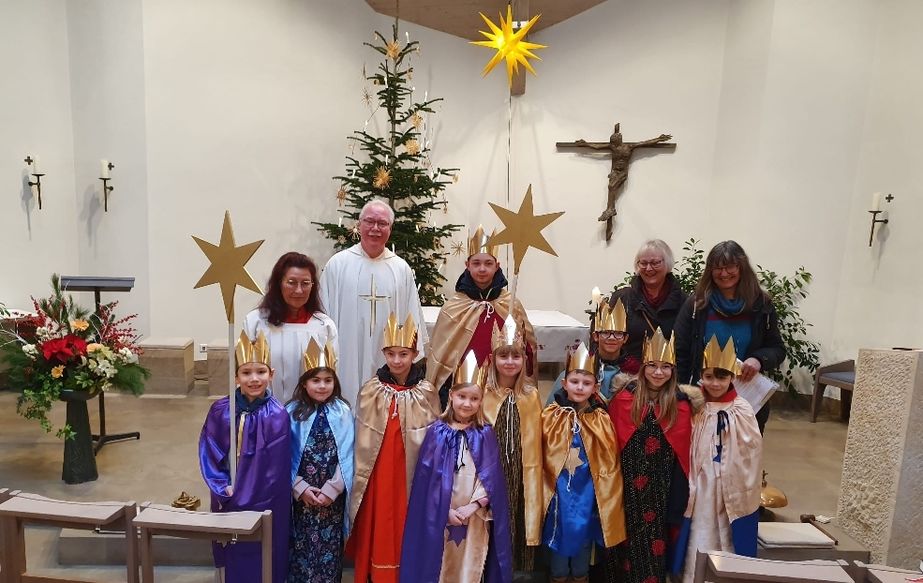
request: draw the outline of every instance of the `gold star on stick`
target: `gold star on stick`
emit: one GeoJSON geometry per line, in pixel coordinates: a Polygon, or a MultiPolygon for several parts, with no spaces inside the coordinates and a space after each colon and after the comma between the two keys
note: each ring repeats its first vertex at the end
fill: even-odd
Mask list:
{"type": "Polygon", "coordinates": [[[493,203],[489,203],[491,207],[504,224],[504,229],[490,238],[487,244],[492,245],[512,244],[514,257],[514,274],[518,274],[522,259],[530,247],[534,247],[552,255],[558,255],[540,232],[564,213],[563,211],[534,216],[533,207],[532,186],[530,185],[518,211],[513,212],[493,203]]]}
{"type": "Polygon", "coordinates": [[[585,463],[580,458],[580,448],[576,447],[571,447],[568,451],[564,467],[572,476],[577,469],[585,463]]]}
{"type": "Polygon", "coordinates": [[[264,241],[261,240],[236,247],[229,211],[226,212],[218,246],[194,236],[193,238],[210,262],[210,266],[195,285],[194,289],[214,284],[219,284],[229,324],[234,322],[234,294],[238,285],[260,294],[264,293],[247,271],[245,265],[264,241]]]}

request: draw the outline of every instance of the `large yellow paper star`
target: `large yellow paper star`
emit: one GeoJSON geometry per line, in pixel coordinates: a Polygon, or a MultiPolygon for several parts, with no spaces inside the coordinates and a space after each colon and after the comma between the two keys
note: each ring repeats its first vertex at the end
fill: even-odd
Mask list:
{"type": "Polygon", "coordinates": [[[532,186],[530,185],[518,211],[513,212],[493,203],[488,203],[504,224],[504,229],[490,238],[487,246],[511,243],[513,248],[514,260],[514,274],[518,274],[522,260],[529,247],[534,247],[552,255],[558,255],[540,232],[564,213],[563,211],[535,216],[533,211],[532,186]]]}
{"type": "Polygon", "coordinates": [[[580,456],[580,448],[576,447],[571,447],[568,451],[564,467],[572,476],[580,466],[581,467],[584,463],[580,456]]]}
{"type": "Polygon", "coordinates": [[[520,63],[535,76],[536,73],[527,58],[542,59],[530,51],[548,47],[522,40],[541,15],[537,15],[516,32],[513,31],[512,5],[508,5],[506,20],[500,13],[500,27],[496,25],[482,13],[479,13],[492,32],[478,31],[489,40],[483,41],[474,41],[470,43],[495,49],[497,52],[484,68],[482,73],[486,76],[500,60],[505,60],[510,88],[511,87],[514,74],[518,72],[520,63]]]}
{"type": "Polygon", "coordinates": [[[219,284],[229,324],[234,322],[234,296],[237,284],[262,295],[262,290],[247,271],[245,265],[264,241],[262,240],[239,246],[235,244],[229,211],[226,212],[218,246],[194,236],[193,238],[210,262],[210,266],[195,285],[194,289],[214,284],[219,284]]]}

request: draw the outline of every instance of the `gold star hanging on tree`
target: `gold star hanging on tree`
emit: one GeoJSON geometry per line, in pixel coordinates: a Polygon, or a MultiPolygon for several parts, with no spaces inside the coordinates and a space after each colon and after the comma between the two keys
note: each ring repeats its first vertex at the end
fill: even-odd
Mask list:
{"type": "Polygon", "coordinates": [[[461,256],[464,251],[464,244],[461,242],[454,242],[451,246],[451,250],[453,255],[457,256],[461,256]]]}
{"type": "Polygon", "coordinates": [[[369,107],[371,107],[373,98],[371,94],[367,88],[363,88],[363,94],[362,99],[365,104],[369,107]]]}
{"type": "Polygon", "coordinates": [[[403,144],[408,154],[416,156],[415,155],[419,154],[420,150],[420,145],[417,139],[409,139],[403,144]]]}
{"type": "Polygon", "coordinates": [[[552,255],[558,255],[540,232],[564,213],[563,211],[534,216],[533,207],[532,185],[529,185],[525,196],[518,211],[514,212],[493,203],[489,203],[491,207],[504,224],[504,229],[490,238],[488,245],[512,244],[514,257],[514,274],[518,274],[523,257],[530,247],[534,247],[552,255]]]}
{"type": "Polygon", "coordinates": [[[500,12],[500,27],[496,25],[482,13],[479,13],[492,32],[478,31],[489,40],[483,41],[471,41],[472,44],[495,49],[497,52],[484,68],[482,73],[485,77],[501,60],[505,60],[510,88],[512,86],[513,78],[521,64],[534,75],[536,74],[528,59],[532,58],[542,60],[532,50],[546,48],[546,46],[522,40],[530,29],[540,17],[540,14],[535,16],[519,30],[514,32],[513,28],[512,7],[508,4],[506,20],[500,12]]]}
{"type": "Polygon", "coordinates": [[[397,59],[400,53],[400,44],[396,40],[392,40],[386,44],[386,53],[387,57],[394,61],[397,59]]]}
{"type": "Polygon", "coordinates": [[[391,179],[390,171],[383,166],[379,166],[375,173],[373,180],[373,186],[378,189],[383,190],[389,186],[391,179]]]}
{"type": "Polygon", "coordinates": [[[342,207],[344,203],[348,193],[344,186],[341,185],[336,194],[336,198],[338,202],[338,206],[342,207]]]}
{"type": "Polygon", "coordinates": [[[195,285],[194,289],[214,284],[219,284],[229,324],[234,322],[234,294],[238,285],[260,294],[264,293],[245,268],[246,264],[264,241],[260,240],[236,247],[229,211],[226,212],[218,246],[194,236],[192,237],[209,260],[211,264],[195,285]]]}
{"type": "Polygon", "coordinates": [[[423,121],[422,117],[419,113],[415,113],[410,117],[410,121],[415,130],[419,130],[422,125],[423,121]]]}

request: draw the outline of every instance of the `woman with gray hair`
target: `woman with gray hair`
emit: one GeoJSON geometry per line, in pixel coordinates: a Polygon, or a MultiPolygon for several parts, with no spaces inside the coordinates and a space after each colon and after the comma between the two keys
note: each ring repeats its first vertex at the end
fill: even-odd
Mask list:
{"type": "Polygon", "coordinates": [[[635,273],[628,285],[615,291],[609,301],[611,307],[617,299],[621,299],[626,311],[627,319],[627,338],[621,350],[619,367],[622,371],[635,375],[639,371],[644,337],[652,335],[659,326],[665,336],[670,337],[678,313],[687,298],[672,273],[674,262],[673,252],[667,243],[659,239],[651,239],[643,243],[636,254],[634,263],[635,273]]]}

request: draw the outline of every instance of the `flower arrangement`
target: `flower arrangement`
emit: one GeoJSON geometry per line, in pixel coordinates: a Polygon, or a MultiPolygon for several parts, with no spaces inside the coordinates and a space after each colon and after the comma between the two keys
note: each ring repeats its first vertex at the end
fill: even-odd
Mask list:
{"type": "MultiPolygon", "coordinates": [[[[138,334],[131,324],[136,314],[117,319],[114,313],[117,302],[102,305],[97,313],[91,313],[75,304],[72,297],[63,295],[59,278],[56,273],[51,279],[53,293],[50,297],[32,301],[36,315],[29,318],[15,330],[0,330],[0,338],[6,337],[2,347],[2,357],[8,365],[10,386],[23,391],[17,402],[17,412],[25,418],[37,420],[48,433],[54,428],[47,415],[54,403],[69,393],[83,393],[87,398],[101,391],[117,390],[140,395],[151,372],[139,364],[138,334]]],[[[71,427],[66,424],[56,432],[59,438],[72,439],[75,435],[71,427]]]]}

